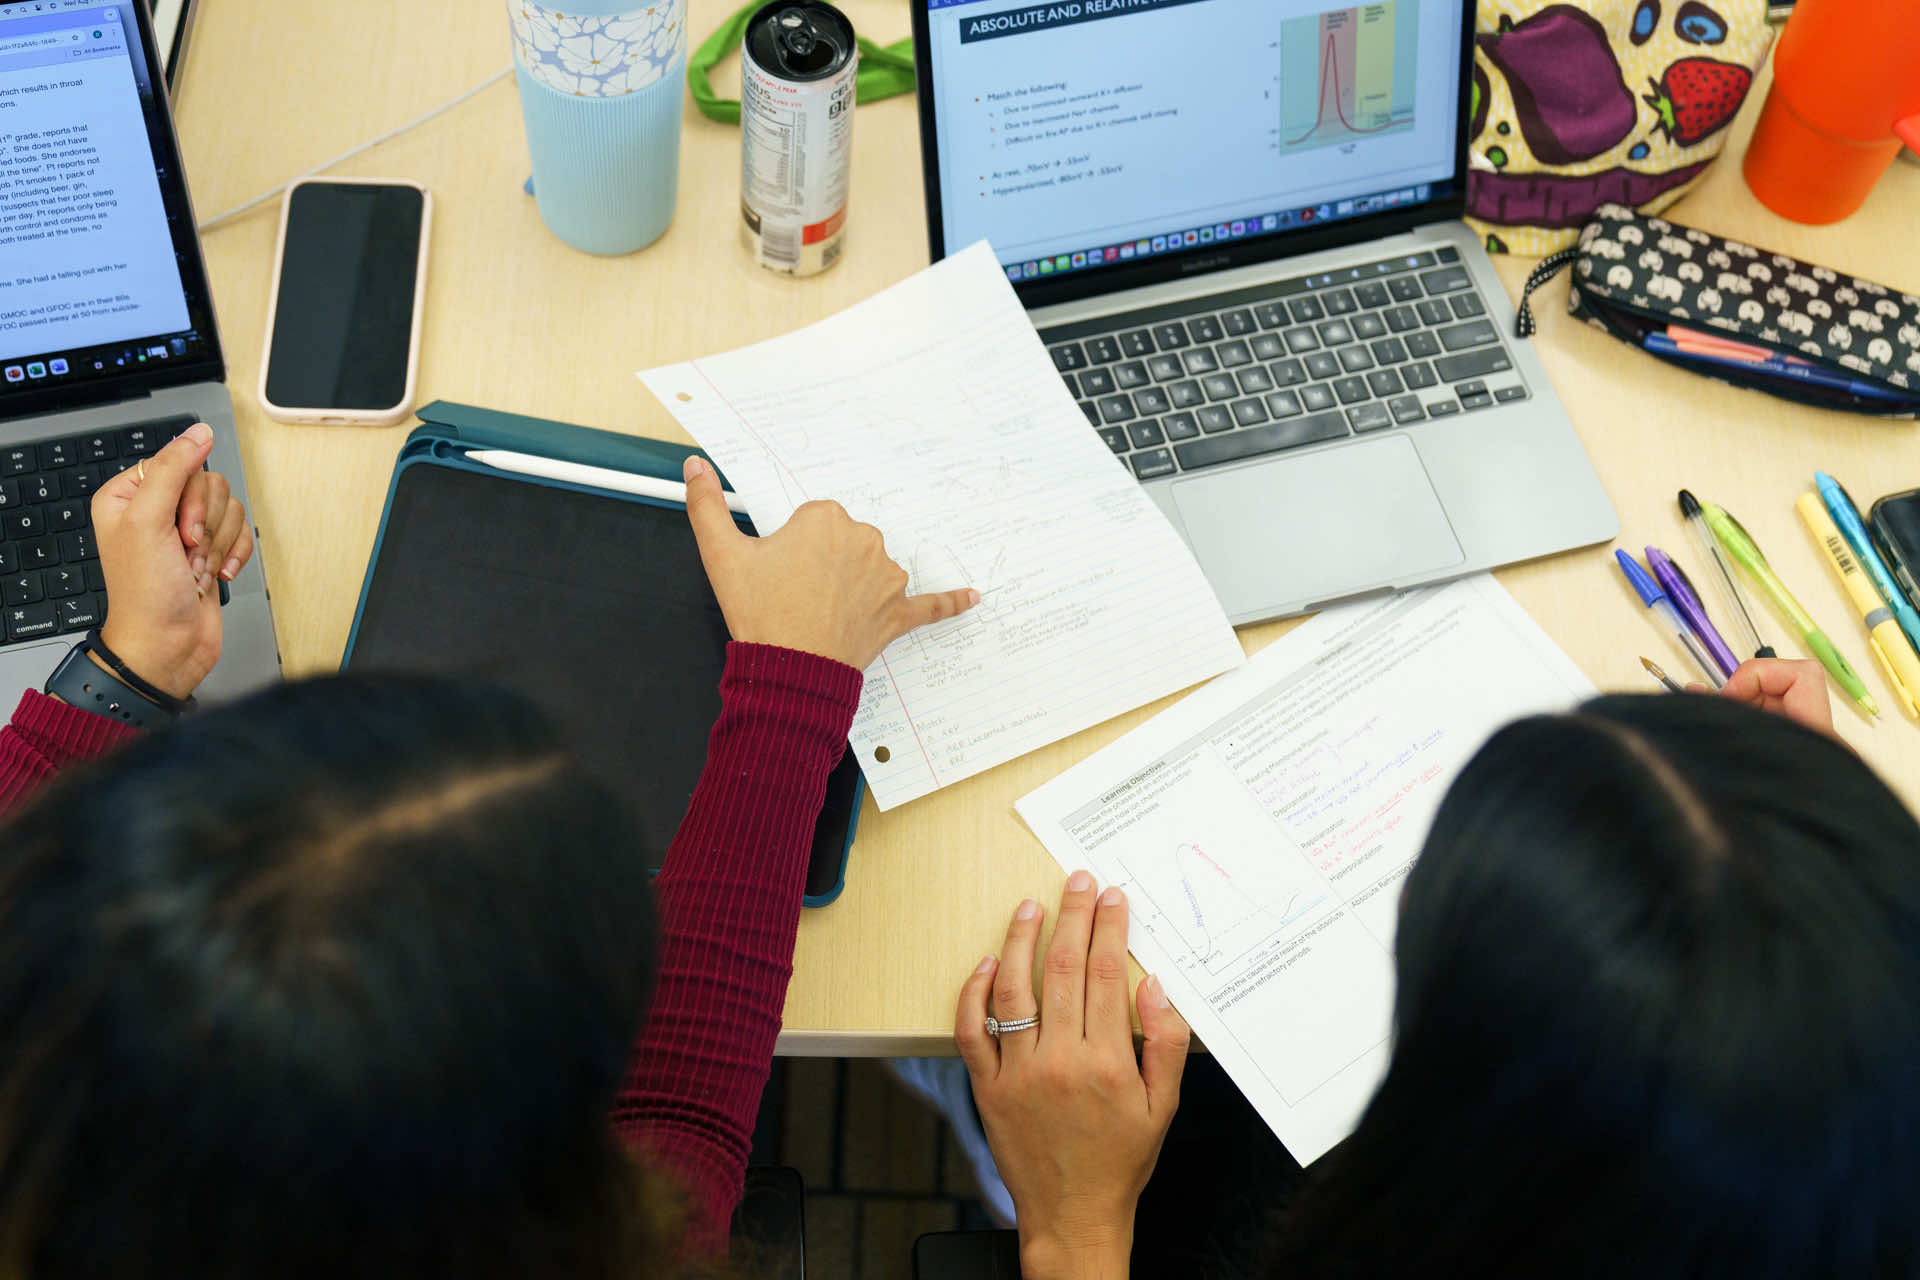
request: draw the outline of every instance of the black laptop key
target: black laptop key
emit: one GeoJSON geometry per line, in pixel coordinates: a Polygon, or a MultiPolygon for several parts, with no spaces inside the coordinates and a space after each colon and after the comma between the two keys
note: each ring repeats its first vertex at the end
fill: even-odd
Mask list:
{"type": "Polygon", "coordinates": [[[1404,389],[1403,384],[1396,372],[1391,369],[1377,370],[1367,375],[1368,384],[1374,395],[1380,397],[1390,397],[1400,394],[1404,389]]]}
{"type": "MultiPolygon", "coordinates": [[[[57,554],[61,563],[75,564],[96,559],[97,555],[93,531],[89,528],[82,528],[56,535],[57,554]]],[[[0,572],[8,571],[5,566],[0,566],[0,572]]]]}
{"type": "Polygon", "coordinates": [[[1352,329],[1357,339],[1370,340],[1381,337],[1388,331],[1383,317],[1375,313],[1369,312],[1356,315],[1352,321],[1352,329]]]}
{"type": "Polygon", "coordinates": [[[1221,318],[1224,329],[1229,336],[1238,337],[1253,333],[1256,327],[1253,317],[1247,309],[1242,308],[1224,313],[1221,318]]]}
{"type": "Polygon", "coordinates": [[[1389,337],[1372,343],[1370,349],[1376,362],[1381,365],[1392,365],[1402,363],[1409,358],[1405,345],[1400,339],[1389,337]]]}
{"type": "Polygon", "coordinates": [[[1440,326],[1450,323],[1453,318],[1449,308],[1443,300],[1428,299],[1417,304],[1416,311],[1422,322],[1429,326],[1440,326]]]}
{"type": "Polygon", "coordinates": [[[1319,337],[1325,346],[1337,346],[1353,341],[1353,331],[1351,326],[1346,320],[1330,320],[1316,326],[1319,337]]]}
{"type": "Polygon", "coordinates": [[[1419,300],[1424,294],[1417,278],[1411,275],[1395,276],[1387,282],[1387,287],[1392,299],[1398,302],[1407,302],[1419,300]]]}
{"type": "Polygon", "coordinates": [[[61,472],[62,496],[66,498],[89,498],[102,481],[102,465],[89,463],[61,472]]]}
{"type": "Polygon", "coordinates": [[[1303,353],[1319,349],[1320,343],[1318,336],[1312,327],[1300,326],[1286,331],[1283,336],[1288,350],[1294,353],[1303,353]]]}
{"type": "Polygon", "coordinates": [[[0,453],[0,475],[13,476],[24,474],[35,469],[37,464],[34,451],[31,446],[7,449],[0,453]]]}
{"type": "Polygon", "coordinates": [[[1248,428],[1175,446],[1182,468],[1191,470],[1343,437],[1348,434],[1344,415],[1338,412],[1328,412],[1248,428]]]}
{"type": "Polygon", "coordinates": [[[1094,364],[1107,364],[1120,360],[1120,350],[1117,342],[1112,336],[1101,336],[1085,340],[1084,347],[1088,360],[1094,364]]]}
{"type": "Polygon", "coordinates": [[[23,503],[46,503],[58,500],[61,496],[59,481],[53,473],[41,472],[22,479],[21,483],[23,503]]]}
{"type": "Polygon", "coordinates": [[[20,482],[12,478],[0,478],[0,512],[16,509],[22,504],[20,482]]]}
{"type": "MultiPolygon", "coordinates": [[[[1080,344],[1072,342],[1049,348],[1049,352],[1058,371],[1063,373],[1072,372],[1086,367],[1088,362],[1080,344]]],[[[152,452],[148,450],[134,450],[138,452],[152,452]]]]}
{"type": "MultiPolygon", "coordinates": [[[[1096,368],[1086,370],[1078,375],[1079,394],[1087,399],[1110,395],[1115,391],[1115,384],[1111,373],[1107,369],[1096,368]]],[[[1074,375],[1063,375],[1070,378],[1074,375]]]]}
{"type": "Polygon", "coordinates": [[[1224,373],[1215,373],[1202,379],[1202,385],[1209,400],[1215,401],[1232,400],[1240,394],[1238,384],[1232,375],[1224,373]]]}
{"type": "Polygon", "coordinates": [[[1325,313],[1317,297],[1309,296],[1291,300],[1288,305],[1293,319],[1298,323],[1305,323],[1324,319],[1325,313]]]}
{"type": "Polygon", "coordinates": [[[1261,328],[1266,329],[1278,328],[1289,323],[1290,317],[1285,304],[1281,302],[1270,302],[1254,307],[1254,315],[1261,328]]]}
{"type": "Polygon", "coordinates": [[[1288,418],[1303,412],[1299,397],[1290,391],[1276,391],[1264,397],[1264,402],[1270,415],[1275,418],[1288,418]]]}
{"type": "Polygon", "coordinates": [[[11,574],[19,571],[19,551],[18,544],[10,543],[0,543],[0,575],[11,574]]]}
{"type": "Polygon", "coordinates": [[[1148,419],[1130,424],[1127,429],[1130,440],[1135,448],[1145,448],[1165,443],[1165,437],[1157,420],[1148,419]]]}
{"type": "Polygon", "coordinates": [[[1080,407],[1091,425],[1097,426],[1101,425],[1098,409],[1092,401],[1080,401],[1080,407]]]}
{"type": "Polygon", "coordinates": [[[1098,427],[1098,433],[1114,454],[1123,454],[1130,448],[1127,432],[1123,427],[1098,427]]]}
{"type": "Polygon", "coordinates": [[[1306,375],[1302,362],[1297,359],[1286,359],[1267,365],[1268,371],[1277,386],[1284,387],[1296,385],[1306,380],[1306,375]]]}
{"type": "Polygon", "coordinates": [[[22,507],[0,515],[0,529],[9,541],[16,541],[40,536],[43,526],[40,512],[35,507],[22,507]]]}
{"type": "Polygon", "coordinates": [[[54,567],[43,572],[45,595],[51,599],[82,595],[85,591],[83,569],[78,565],[54,567]]]}
{"type": "Polygon", "coordinates": [[[1141,480],[1147,480],[1174,473],[1176,469],[1173,459],[1166,448],[1158,448],[1133,455],[1130,461],[1137,478],[1141,480]]]}
{"type": "Polygon", "coordinates": [[[1459,251],[1449,245],[1436,250],[1435,259],[1442,263],[1453,263],[1459,260],[1459,251]]]}
{"type": "Polygon", "coordinates": [[[1236,423],[1242,427],[1253,426],[1267,421],[1268,415],[1262,403],[1257,399],[1250,398],[1235,402],[1231,408],[1236,423]]]}
{"type": "Polygon", "coordinates": [[[1357,285],[1354,290],[1354,296],[1362,307],[1376,308],[1386,306],[1390,298],[1386,285],[1378,280],[1357,285]]]}
{"type": "Polygon", "coordinates": [[[20,544],[21,571],[47,568],[59,563],[61,559],[59,548],[55,537],[47,536],[29,540],[20,544]]]}
{"type": "Polygon", "coordinates": [[[1332,383],[1333,390],[1340,403],[1344,405],[1353,404],[1368,399],[1371,393],[1365,379],[1360,377],[1343,377],[1332,383]]]}
{"type": "Polygon", "coordinates": [[[1466,410],[1472,410],[1487,407],[1493,403],[1492,397],[1484,391],[1479,393],[1465,394],[1459,397],[1461,407],[1466,410]]]}
{"type": "Polygon", "coordinates": [[[1417,358],[1426,358],[1440,354],[1441,348],[1439,339],[1433,332],[1423,331],[1416,331],[1407,335],[1404,340],[1407,349],[1411,355],[1417,358]]]}
{"type": "Polygon", "coordinates": [[[85,462],[98,462],[114,458],[117,454],[116,441],[111,433],[96,433],[78,438],[79,460],[85,462]]]}
{"type": "Polygon", "coordinates": [[[1259,333],[1249,340],[1250,349],[1255,358],[1262,361],[1267,361],[1280,358],[1286,354],[1286,345],[1279,336],[1267,333],[1259,333]]]}
{"type": "Polygon", "coordinates": [[[1150,375],[1157,381],[1166,381],[1185,377],[1184,366],[1178,356],[1170,355],[1158,355],[1151,358],[1147,365],[1150,375]]]}
{"type": "Polygon", "coordinates": [[[1332,316],[1339,316],[1349,314],[1356,310],[1356,303],[1352,291],[1343,287],[1324,291],[1319,295],[1321,302],[1327,313],[1332,316]]]}
{"type": "Polygon", "coordinates": [[[1526,399],[1527,393],[1525,386],[1509,386],[1495,390],[1494,395],[1496,402],[1505,403],[1526,399]]]}
{"type": "Polygon", "coordinates": [[[105,588],[104,574],[97,559],[87,561],[84,566],[85,578],[89,591],[96,592],[104,592],[105,588]]]}
{"type": "Polygon", "coordinates": [[[1098,405],[1103,423],[1110,424],[1126,421],[1137,416],[1132,399],[1125,394],[1107,396],[1099,401],[1098,405]]]}
{"type": "Polygon", "coordinates": [[[1305,363],[1309,375],[1316,379],[1325,379],[1338,376],[1341,371],[1339,359],[1334,352],[1321,351],[1308,356],[1305,363]]]}
{"type": "Polygon", "coordinates": [[[1253,356],[1247,342],[1232,340],[1219,344],[1215,349],[1215,354],[1222,368],[1232,369],[1252,362],[1253,356]]]}
{"type": "Polygon", "coordinates": [[[1460,413],[1460,406],[1452,400],[1444,400],[1424,406],[1429,418],[1437,418],[1451,416],[1460,413]]]}
{"type": "Polygon", "coordinates": [[[1077,399],[1084,394],[1080,384],[1073,374],[1058,374],[1066,388],[1073,397],[1077,399]]]}
{"type": "Polygon", "coordinates": [[[1392,413],[1396,422],[1402,424],[1418,421],[1425,416],[1419,399],[1411,395],[1403,395],[1395,398],[1388,402],[1388,406],[1392,413]]]}
{"type": "Polygon", "coordinates": [[[1470,281],[1469,276],[1463,267],[1453,266],[1422,273],[1420,278],[1428,295],[1437,295],[1468,287],[1470,281]]]}
{"type": "Polygon", "coordinates": [[[149,456],[195,423],[196,419],[190,416],[180,416],[131,426],[120,430],[118,454],[123,459],[149,456]]]}
{"type": "Polygon", "coordinates": [[[1156,349],[1151,336],[1146,329],[1129,330],[1119,336],[1120,347],[1126,356],[1137,358],[1152,355],[1156,349]]]}
{"type": "Polygon", "coordinates": [[[1241,370],[1235,375],[1239,383],[1240,389],[1244,394],[1259,394],[1273,389],[1273,380],[1264,368],[1253,367],[1241,370]]]}
{"type": "Polygon", "coordinates": [[[46,527],[56,532],[79,529],[88,523],[89,509],[87,504],[69,501],[57,501],[43,508],[43,519],[46,527]]]}
{"type": "Polygon", "coordinates": [[[1155,326],[1152,330],[1153,338],[1162,351],[1172,350],[1189,345],[1190,340],[1184,326],[1178,320],[1155,326]]]}
{"type": "Polygon", "coordinates": [[[59,629],[55,606],[51,602],[18,606],[9,606],[5,610],[7,640],[19,641],[57,633],[59,629]]]}
{"type": "Polygon", "coordinates": [[[78,440],[58,440],[43,443],[38,446],[39,461],[42,468],[49,469],[57,469],[77,464],[78,459],[78,440]]]}
{"type": "Polygon", "coordinates": [[[1134,403],[1142,414],[1157,415],[1167,412],[1172,406],[1166,391],[1159,387],[1145,387],[1134,393],[1134,403]]]}
{"type": "Polygon", "coordinates": [[[1485,314],[1485,307],[1476,293],[1466,292],[1454,296],[1449,300],[1452,310],[1458,318],[1465,319],[1485,314]]]}
{"type": "Polygon", "coordinates": [[[1209,343],[1221,340],[1225,335],[1219,321],[1211,316],[1201,316],[1187,322],[1189,333],[1196,342],[1209,343]]]}
{"type": "Polygon", "coordinates": [[[1435,385],[1438,380],[1431,365],[1423,361],[1402,366],[1398,371],[1407,387],[1414,390],[1423,389],[1435,385]]]}
{"type": "Polygon", "coordinates": [[[1497,340],[1497,334],[1491,322],[1484,318],[1450,326],[1437,331],[1437,335],[1446,351],[1453,352],[1484,345],[1497,340]]]}
{"type": "Polygon", "coordinates": [[[1343,348],[1337,353],[1343,371],[1350,373],[1363,372],[1375,367],[1371,354],[1365,346],[1357,344],[1343,348]]]}
{"type": "Polygon", "coordinates": [[[43,575],[39,570],[28,569],[16,572],[0,580],[0,599],[4,599],[6,605],[15,606],[39,602],[45,598],[43,575]]]}
{"type": "Polygon", "coordinates": [[[1205,397],[1198,383],[1191,380],[1171,384],[1166,390],[1171,402],[1172,407],[1182,409],[1195,408],[1205,403],[1205,397]]]}
{"type": "Polygon", "coordinates": [[[1374,402],[1356,406],[1348,411],[1348,419],[1355,432],[1361,432],[1382,429],[1395,425],[1390,409],[1385,403],[1374,402]]]}
{"type": "Polygon", "coordinates": [[[1148,385],[1150,381],[1145,365],[1136,359],[1115,365],[1112,371],[1113,380],[1118,387],[1125,390],[1131,390],[1148,385]]]}
{"type": "Polygon", "coordinates": [[[1210,434],[1232,430],[1235,424],[1230,411],[1223,405],[1209,405],[1198,410],[1196,416],[1198,422],[1204,432],[1210,434]]]}
{"type": "Polygon", "coordinates": [[[1404,333],[1419,326],[1419,320],[1413,308],[1406,306],[1396,306],[1383,313],[1388,329],[1395,334],[1404,333]]]}
{"type": "Polygon", "coordinates": [[[1441,379],[1450,382],[1508,370],[1512,365],[1505,351],[1497,345],[1437,359],[1434,363],[1435,369],[1441,379]]]}
{"type": "Polygon", "coordinates": [[[60,630],[70,632],[96,628],[103,623],[105,615],[105,596],[98,593],[87,593],[81,595],[60,599],[56,606],[56,616],[60,630]]]}
{"type": "Polygon", "coordinates": [[[1201,433],[1196,417],[1192,412],[1179,412],[1166,415],[1161,420],[1162,428],[1170,441],[1180,441],[1198,437],[1201,433]]]}
{"type": "Polygon", "coordinates": [[[1200,347],[1184,352],[1182,358],[1186,372],[1190,375],[1196,375],[1214,372],[1219,366],[1211,349],[1200,347]]]}

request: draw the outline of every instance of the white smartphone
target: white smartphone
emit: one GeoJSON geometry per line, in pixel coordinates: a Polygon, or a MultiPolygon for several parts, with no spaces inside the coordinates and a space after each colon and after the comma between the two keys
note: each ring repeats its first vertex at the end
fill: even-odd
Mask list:
{"type": "Polygon", "coordinates": [[[305,179],[290,187],[284,199],[259,389],[263,409],[275,420],[297,423],[391,425],[404,419],[413,407],[426,275],[431,196],[421,184],[399,180],[305,179]]]}

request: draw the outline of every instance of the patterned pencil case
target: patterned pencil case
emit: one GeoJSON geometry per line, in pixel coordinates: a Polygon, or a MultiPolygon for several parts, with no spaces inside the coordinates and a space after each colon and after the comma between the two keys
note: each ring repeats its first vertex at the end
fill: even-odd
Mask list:
{"type": "Polygon", "coordinates": [[[1516,326],[1521,337],[1531,336],[1535,324],[1526,297],[1562,269],[1573,266],[1568,312],[1661,359],[1699,374],[1806,404],[1896,418],[1920,417],[1920,298],[1793,258],[1610,204],[1601,206],[1582,230],[1577,246],[1545,258],[1527,279],[1516,326]]]}

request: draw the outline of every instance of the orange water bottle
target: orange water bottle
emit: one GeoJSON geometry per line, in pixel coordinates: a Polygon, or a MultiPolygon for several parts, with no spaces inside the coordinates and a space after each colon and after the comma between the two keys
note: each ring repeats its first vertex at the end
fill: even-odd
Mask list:
{"type": "Polygon", "coordinates": [[[1777,214],[1802,223],[1819,224],[1839,221],[1855,212],[1905,143],[1920,150],[1920,0],[1799,0],[1774,50],[1774,81],[1744,160],[1744,176],[1756,196],[1777,214]]]}

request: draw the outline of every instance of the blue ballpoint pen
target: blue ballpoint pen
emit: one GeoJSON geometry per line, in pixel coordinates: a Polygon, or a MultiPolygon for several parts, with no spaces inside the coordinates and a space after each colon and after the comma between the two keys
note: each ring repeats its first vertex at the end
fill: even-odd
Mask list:
{"type": "Polygon", "coordinates": [[[1920,652],[1920,615],[1908,601],[1875,546],[1857,510],[1843,486],[1825,472],[1816,472],[1816,485],[1823,503],[1848,546],[1886,604],[1911,644],[1920,652]]]}
{"type": "Polygon", "coordinates": [[[1718,667],[1702,647],[1658,582],[1631,554],[1623,550],[1616,550],[1616,560],[1642,603],[1655,613],[1692,657],[1710,685],[1717,689],[1726,683],[1718,667]]]}
{"type": "Polygon", "coordinates": [[[1783,380],[1796,381],[1869,399],[1901,403],[1909,398],[1896,392],[1812,365],[1789,363],[1782,359],[1752,360],[1685,349],[1664,334],[1649,333],[1643,336],[1642,344],[1645,349],[1680,361],[1702,363],[1745,372],[1750,376],[1762,374],[1783,380]]]}

